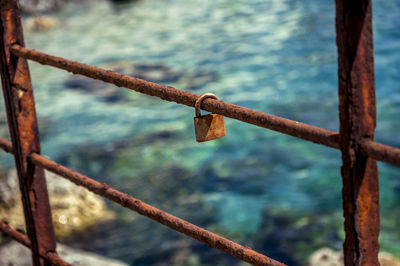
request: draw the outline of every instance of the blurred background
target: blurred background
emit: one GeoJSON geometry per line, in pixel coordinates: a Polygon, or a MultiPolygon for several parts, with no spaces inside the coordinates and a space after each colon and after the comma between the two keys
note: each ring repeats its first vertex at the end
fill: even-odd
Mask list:
{"type": "MultiPolygon", "coordinates": [[[[193,123],[194,109],[169,102],[30,62],[40,129],[43,155],[188,221],[230,238],[289,265],[304,265],[311,253],[323,247],[340,250],[344,239],[341,194],[340,155],[338,151],[226,118],[227,137],[200,145],[195,141],[193,123]]],[[[337,58],[334,23],[335,9],[334,1],[296,0],[186,0],[88,1],[67,2],[48,12],[25,9],[23,21],[26,46],[41,51],[200,94],[206,92],[215,93],[221,100],[332,130],[338,131],[337,58]]],[[[75,248],[93,252],[134,265],[243,265],[231,257],[192,240],[110,202],[106,202],[107,217],[89,226],[65,213],[55,217],[59,241],[75,248]],[[65,231],[62,226],[79,225],[65,231]]],[[[377,141],[399,147],[400,81],[400,2],[396,0],[375,0],[374,7],[375,66],[378,110],[377,141]]],[[[381,249],[400,258],[400,169],[379,162],[381,201],[381,249]]],[[[11,156],[0,153],[0,163],[5,177],[14,164],[11,156]]],[[[1,136],[8,137],[4,104],[1,100],[1,136]]]]}

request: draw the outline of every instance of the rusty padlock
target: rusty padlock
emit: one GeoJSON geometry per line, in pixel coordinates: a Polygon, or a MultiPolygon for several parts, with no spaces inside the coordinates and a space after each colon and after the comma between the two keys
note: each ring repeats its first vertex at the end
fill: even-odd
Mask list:
{"type": "Polygon", "coordinates": [[[202,116],[200,110],[201,104],[203,100],[207,98],[211,98],[219,100],[217,96],[211,93],[204,93],[196,100],[195,105],[195,112],[196,116],[194,118],[194,123],[196,139],[197,142],[202,142],[217,139],[225,136],[226,132],[225,131],[224,116],[217,114],[213,114],[213,113],[202,116]]]}

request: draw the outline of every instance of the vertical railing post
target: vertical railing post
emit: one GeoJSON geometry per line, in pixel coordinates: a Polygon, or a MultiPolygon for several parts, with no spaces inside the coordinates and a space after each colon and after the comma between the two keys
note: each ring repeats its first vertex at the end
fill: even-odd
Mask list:
{"type": "Polygon", "coordinates": [[[376,125],[376,108],[372,26],[372,5],[371,0],[336,0],[336,22],[339,70],[338,71],[339,94],[340,132],[340,145],[342,154],[343,204],[345,223],[345,230],[346,238],[344,244],[344,255],[345,265],[379,265],[378,258],[379,245],[378,241],[380,221],[379,214],[379,181],[376,161],[360,154],[358,143],[363,139],[373,139],[376,125]]]}
{"type": "Polygon", "coordinates": [[[8,124],[13,146],[13,150],[15,161],[22,197],[27,233],[31,241],[33,265],[43,265],[48,263],[40,259],[38,250],[40,246],[47,252],[55,252],[56,244],[45,178],[43,169],[37,167],[28,161],[28,156],[32,153],[40,153],[40,142],[32,87],[28,65],[26,60],[12,55],[10,51],[11,45],[15,44],[24,45],[20,14],[17,0],[0,0],[1,14],[0,37],[1,74],[3,91],[7,114],[8,124]]]}

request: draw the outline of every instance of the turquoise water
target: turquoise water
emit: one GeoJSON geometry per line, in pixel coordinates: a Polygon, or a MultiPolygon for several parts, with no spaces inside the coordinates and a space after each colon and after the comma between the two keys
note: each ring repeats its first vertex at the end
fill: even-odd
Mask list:
{"type": "MultiPolygon", "coordinates": [[[[227,136],[223,139],[201,144],[194,142],[193,109],[126,90],[96,83],[87,84],[65,72],[30,62],[42,139],[42,154],[181,217],[250,246],[264,253],[293,265],[303,264],[310,252],[323,246],[340,249],[342,238],[340,156],[338,151],[226,118],[227,136]],[[99,91],[111,91],[106,96],[99,91]]],[[[333,1],[257,0],[238,1],[180,0],[157,1],[148,0],[117,6],[104,2],[81,6],[71,5],[56,15],[61,27],[45,32],[25,31],[27,47],[94,65],[112,68],[135,76],[139,73],[132,70],[132,64],[145,74],[155,70],[176,74],[176,78],[160,77],[161,83],[197,93],[212,92],[225,101],[333,130],[338,131],[337,66],[333,1]]],[[[79,238],[66,239],[77,246],[123,260],[134,265],[148,265],[166,261],[180,265],[230,265],[237,262],[222,254],[213,251],[162,228],[157,224],[110,204],[118,214],[118,222],[99,226],[79,238]],[[184,254],[187,261],[179,261],[179,254],[184,254]]],[[[399,1],[374,1],[374,21],[378,114],[377,141],[400,147],[400,142],[396,136],[400,129],[398,118],[400,111],[400,38],[399,1]]],[[[400,169],[380,163],[382,224],[381,247],[400,257],[400,232],[397,227],[400,217],[400,169]]],[[[10,160],[2,156],[2,164],[12,165],[10,160]]]]}

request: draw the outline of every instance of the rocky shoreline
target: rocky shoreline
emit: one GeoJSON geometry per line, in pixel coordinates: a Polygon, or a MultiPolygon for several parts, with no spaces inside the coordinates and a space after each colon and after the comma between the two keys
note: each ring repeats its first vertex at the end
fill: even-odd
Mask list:
{"type": "MultiPolygon", "coordinates": [[[[60,257],[64,259],[68,263],[77,266],[91,265],[104,266],[124,266],[129,265],[117,260],[112,259],[92,253],[72,248],[68,246],[58,243],[57,246],[57,251],[60,257]]],[[[17,266],[32,266],[30,250],[26,247],[14,241],[1,246],[0,247],[0,265],[17,266]]]]}
{"type": "MultiPolygon", "coordinates": [[[[48,188],[54,226],[57,236],[62,238],[76,232],[82,231],[89,227],[109,220],[114,218],[114,213],[108,210],[103,200],[98,196],[93,193],[66,180],[61,178],[50,172],[46,172],[46,177],[48,188]]],[[[10,226],[16,229],[25,231],[25,223],[20,198],[20,194],[15,170],[10,170],[6,177],[1,178],[0,189],[0,220],[6,221],[10,226]]]]}
{"type": "MultiPolygon", "coordinates": [[[[321,248],[310,255],[307,266],[344,266],[343,257],[343,252],[339,251],[335,251],[331,249],[327,248],[321,248]]],[[[400,260],[396,258],[392,255],[386,252],[379,252],[379,261],[381,266],[400,266],[400,260]]]]}
{"type": "MultiPolygon", "coordinates": [[[[98,196],[50,172],[46,172],[46,176],[48,187],[50,202],[52,209],[52,215],[55,231],[58,239],[62,239],[74,233],[82,232],[88,228],[114,219],[115,215],[106,206],[103,200],[98,196]]],[[[3,172],[0,178],[0,220],[4,221],[17,230],[25,231],[25,224],[20,197],[20,194],[15,170],[11,170],[7,173],[3,172]]],[[[99,255],[72,248],[62,244],[58,244],[58,251],[61,257],[73,265],[104,265],[121,266],[126,264],[116,260],[112,260],[99,255]]],[[[31,265],[31,258],[29,249],[13,241],[9,243],[9,238],[0,238],[0,265],[31,265]]]]}

